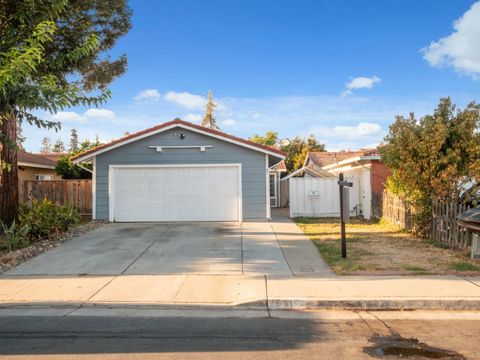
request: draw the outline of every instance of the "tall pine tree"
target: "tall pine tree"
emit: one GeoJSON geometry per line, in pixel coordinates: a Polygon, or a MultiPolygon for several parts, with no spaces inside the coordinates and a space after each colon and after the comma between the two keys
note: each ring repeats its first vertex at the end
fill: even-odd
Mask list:
{"type": "Polygon", "coordinates": [[[74,154],[78,152],[79,141],[78,138],[78,134],[76,129],[71,129],[71,134],[69,148],[69,152],[72,154],[74,154]]]}
{"type": "Polygon", "coordinates": [[[47,137],[45,137],[42,139],[40,151],[42,153],[51,153],[52,151],[52,147],[50,139],[47,137]]]}
{"type": "Polygon", "coordinates": [[[208,100],[206,106],[206,111],[205,115],[201,124],[203,127],[207,127],[211,129],[218,130],[220,130],[213,115],[214,110],[217,106],[213,99],[213,95],[211,89],[208,93],[208,100]]]}

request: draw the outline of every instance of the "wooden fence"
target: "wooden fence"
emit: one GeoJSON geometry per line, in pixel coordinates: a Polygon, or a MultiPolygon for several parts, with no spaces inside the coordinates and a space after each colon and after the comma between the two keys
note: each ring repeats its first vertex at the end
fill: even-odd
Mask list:
{"type": "Polygon", "coordinates": [[[469,209],[470,207],[464,204],[432,204],[432,224],[430,234],[431,238],[442,242],[450,247],[457,247],[466,248],[471,246],[471,233],[465,228],[459,225],[457,218],[459,214],[469,209]]]}
{"type": "Polygon", "coordinates": [[[391,223],[405,229],[409,230],[413,230],[413,221],[412,210],[410,206],[402,199],[386,191],[385,191],[383,195],[382,202],[382,217],[391,223]]]}
{"type": "Polygon", "coordinates": [[[28,180],[23,182],[20,202],[29,205],[31,205],[34,199],[40,201],[44,199],[48,199],[59,204],[63,204],[68,203],[78,210],[82,216],[91,215],[92,211],[92,180],[66,180],[34,181],[28,180]]]}
{"type": "MultiPolygon", "coordinates": [[[[466,248],[471,246],[471,233],[467,231],[464,227],[458,223],[457,216],[470,208],[466,204],[438,203],[434,203],[432,206],[432,216],[430,224],[429,237],[433,240],[439,241],[450,247],[455,247],[466,248]]],[[[383,202],[382,206],[383,212],[383,218],[389,222],[407,230],[413,230],[414,224],[412,207],[402,199],[386,191],[383,195],[383,202]]]]}

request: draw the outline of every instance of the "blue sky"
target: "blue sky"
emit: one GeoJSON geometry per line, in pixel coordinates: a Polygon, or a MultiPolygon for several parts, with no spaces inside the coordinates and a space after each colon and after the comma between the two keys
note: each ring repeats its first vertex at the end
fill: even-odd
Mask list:
{"type": "Polygon", "coordinates": [[[26,150],[37,151],[44,136],[68,142],[70,129],[76,127],[81,138],[92,138],[96,135],[105,141],[179,117],[192,122],[200,121],[207,92],[211,89],[219,105],[216,115],[222,131],[244,137],[270,130],[278,131],[281,138],[313,134],[327,145],[327,150],[354,149],[373,146],[381,142],[395,116],[412,112],[421,115],[432,111],[441,96],[451,96],[460,107],[480,98],[480,2],[461,0],[363,0],[297,0],[293,1],[223,0],[188,1],[184,0],[137,0],[129,2],[133,12],[133,28],[116,46],[111,55],[127,54],[129,61],[128,72],[111,85],[112,97],[101,109],[75,108],[56,114],[42,114],[45,118],[62,120],[62,132],[45,131],[25,126],[26,150]]]}

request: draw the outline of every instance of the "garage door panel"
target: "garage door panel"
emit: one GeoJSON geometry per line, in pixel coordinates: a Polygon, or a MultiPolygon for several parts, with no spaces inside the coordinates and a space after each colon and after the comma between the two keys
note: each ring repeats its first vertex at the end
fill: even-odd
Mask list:
{"type": "Polygon", "coordinates": [[[112,172],[113,196],[113,212],[115,221],[239,221],[239,205],[240,197],[239,168],[235,166],[195,166],[193,167],[177,167],[117,168],[112,172]]]}

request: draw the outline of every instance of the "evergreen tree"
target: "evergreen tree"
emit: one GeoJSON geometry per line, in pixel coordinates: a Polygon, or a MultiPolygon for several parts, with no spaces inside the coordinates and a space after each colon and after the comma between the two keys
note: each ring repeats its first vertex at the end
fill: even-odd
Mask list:
{"type": "Polygon", "coordinates": [[[59,129],[60,123],[43,120],[33,114],[32,110],[42,110],[54,113],[67,107],[80,105],[89,106],[98,106],[111,96],[107,88],[114,78],[122,74],[126,68],[126,57],[122,56],[116,60],[109,59],[108,52],[114,45],[117,39],[129,30],[131,13],[126,0],[17,0],[15,1],[0,1],[0,134],[2,172],[0,178],[0,219],[5,223],[9,224],[17,217],[19,204],[18,192],[17,151],[17,124],[24,121],[42,128],[59,129]]]}
{"type": "Polygon", "coordinates": [[[63,141],[60,139],[58,139],[53,146],[52,151],[52,152],[57,153],[64,153],[65,151],[65,147],[63,141]]]}
{"type": "Polygon", "coordinates": [[[220,130],[213,115],[214,110],[217,106],[218,105],[214,102],[213,97],[212,91],[208,91],[208,100],[206,106],[206,112],[203,120],[202,121],[201,126],[216,130],[220,130]]]}
{"type": "Polygon", "coordinates": [[[50,153],[52,152],[52,148],[50,139],[47,137],[45,137],[42,139],[40,151],[42,153],[50,153]]]}
{"type": "Polygon", "coordinates": [[[71,129],[71,134],[69,147],[69,151],[72,155],[73,154],[77,153],[79,144],[78,141],[78,134],[76,129],[71,129]]]}

